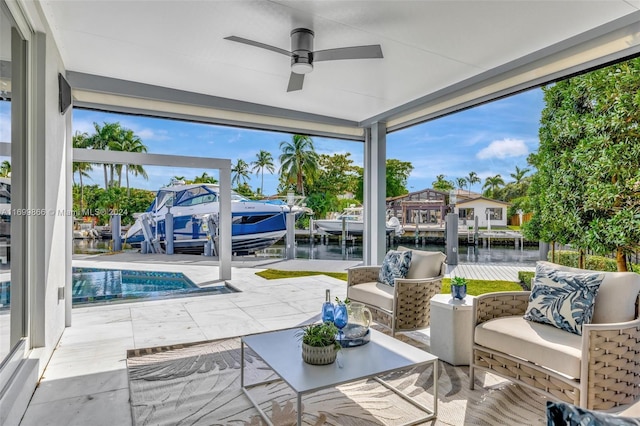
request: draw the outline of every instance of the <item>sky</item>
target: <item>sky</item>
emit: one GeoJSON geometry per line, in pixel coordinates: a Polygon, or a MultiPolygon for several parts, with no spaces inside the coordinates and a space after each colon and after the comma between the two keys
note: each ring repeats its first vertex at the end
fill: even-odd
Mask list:
{"type": "MultiPolygon", "coordinates": [[[[476,184],[470,189],[480,192],[486,177],[500,174],[506,182],[511,181],[510,174],[515,172],[515,167],[525,168],[527,156],[538,149],[538,131],[541,112],[544,107],[542,89],[535,89],[406,129],[387,134],[387,158],[411,162],[414,168],[408,180],[407,190],[414,191],[430,188],[438,175],[442,174],[449,180],[467,176],[473,170],[482,180],[482,184],[476,184]]],[[[291,141],[291,134],[246,129],[84,110],[75,108],[73,112],[72,131],[94,133],[93,123],[118,122],[124,127],[132,130],[140,137],[150,153],[213,157],[231,159],[234,165],[238,158],[251,163],[262,148],[272,154],[276,168],[275,174],[264,171],[264,194],[275,194],[278,183],[278,162],[280,141],[291,141]]],[[[155,191],[162,186],[168,184],[174,175],[192,179],[206,170],[154,167],[145,167],[150,179],[131,178],[131,186],[155,191]]],[[[355,165],[363,166],[363,143],[319,137],[313,137],[316,150],[319,154],[350,153],[355,165]]],[[[84,183],[103,185],[102,169],[94,166],[94,172],[90,172],[91,178],[84,183]]],[[[253,173],[249,183],[254,190],[260,187],[260,176],[253,173]]],[[[207,171],[211,175],[217,176],[217,172],[207,171]]]]}

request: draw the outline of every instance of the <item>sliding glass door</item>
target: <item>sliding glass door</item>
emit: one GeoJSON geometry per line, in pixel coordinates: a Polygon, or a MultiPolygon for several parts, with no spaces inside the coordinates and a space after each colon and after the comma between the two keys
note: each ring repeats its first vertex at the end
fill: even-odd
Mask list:
{"type": "Polygon", "coordinates": [[[0,2],[0,374],[0,389],[14,364],[24,356],[24,339],[26,332],[25,286],[23,261],[24,221],[23,207],[24,195],[15,194],[24,187],[25,176],[24,163],[24,148],[26,137],[26,86],[27,79],[26,42],[21,36],[4,2],[0,2]]]}

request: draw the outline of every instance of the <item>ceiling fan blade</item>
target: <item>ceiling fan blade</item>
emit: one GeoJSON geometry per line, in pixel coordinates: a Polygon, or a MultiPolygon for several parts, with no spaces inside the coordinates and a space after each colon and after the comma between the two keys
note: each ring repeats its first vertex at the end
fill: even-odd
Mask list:
{"type": "Polygon", "coordinates": [[[357,46],[322,50],[313,52],[314,62],[321,61],[353,59],[383,58],[382,50],[380,45],[368,45],[364,46],[357,46]]]}
{"type": "Polygon", "coordinates": [[[259,42],[235,36],[229,36],[224,39],[245,44],[264,49],[268,50],[288,56],[291,56],[291,52],[287,51],[287,50],[276,47],[259,42]]]}
{"type": "Polygon", "coordinates": [[[288,85],[287,92],[297,91],[302,89],[304,80],[304,74],[299,74],[291,72],[290,79],[288,85]]]}

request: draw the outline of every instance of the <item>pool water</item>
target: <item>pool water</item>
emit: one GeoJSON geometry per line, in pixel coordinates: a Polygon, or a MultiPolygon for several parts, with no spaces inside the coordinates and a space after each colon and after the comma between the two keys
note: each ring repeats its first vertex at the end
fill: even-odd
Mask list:
{"type": "Polygon", "coordinates": [[[157,298],[168,298],[189,295],[212,294],[222,294],[236,292],[236,290],[224,285],[213,287],[200,288],[182,273],[145,271],[121,270],[75,267],[72,273],[72,304],[79,304],[106,301],[157,298]]]}

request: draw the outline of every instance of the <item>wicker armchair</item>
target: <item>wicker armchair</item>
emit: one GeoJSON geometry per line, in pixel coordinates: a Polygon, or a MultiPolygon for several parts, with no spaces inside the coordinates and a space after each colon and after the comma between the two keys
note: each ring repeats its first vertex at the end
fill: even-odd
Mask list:
{"type": "Polygon", "coordinates": [[[413,278],[395,279],[395,287],[377,283],[380,266],[367,266],[355,267],[348,269],[348,282],[347,297],[351,300],[365,304],[370,310],[374,321],[389,330],[392,336],[397,332],[417,330],[428,327],[430,320],[430,299],[436,294],[440,294],[442,287],[442,279],[444,275],[446,266],[444,262],[446,258],[442,253],[433,252],[431,259],[426,260],[418,255],[414,255],[408,276],[413,278]],[[416,269],[423,269],[418,265],[421,261],[430,262],[437,272],[438,276],[415,278],[416,269]]]}
{"type": "Polygon", "coordinates": [[[638,289],[640,285],[640,275],[629,273],[605,273],[610,286],[605,291],[602,284],[595,304],[594,323],[583,325],[582,336],[574,335],[547,325],[528,322],[522,318],[527,308],[530,292],[504,292],[484,294],[475,298],[473,309],[472,357],[470,367],[470,386],[473,390],[475,370],[487,371],[507,378],[516,383],[534,390],[550,398],[574,404],[588,409],[607,410],[618,406],[632,404],[640,398],[640,322],[638,289]],[[632,320],[607,323],[595,323],[598,318],[619,314],[626,304],[630,304],[632,320]],[[508,335],[518,336],[521,345],[510,344],[512,348],[520,346],[517,356],[504,350],[506,343],[499,343],[499,333],[508,339],[508,335]],[[557,361],[556,353],[568,354],[577,358],[577,362],[557,361]],[[549,363],[557,362],[555,366],[544,365],[543,358],[549,363]],[[487,329],[492,330],[492,335],[485,334],[487,329]],[[540,343],[540,348],[530,348],[540,343]],[[557,349],[565,344],[568,348],[557,349]],[[529,331],[523,329],[531,327],[529,331]]]}

